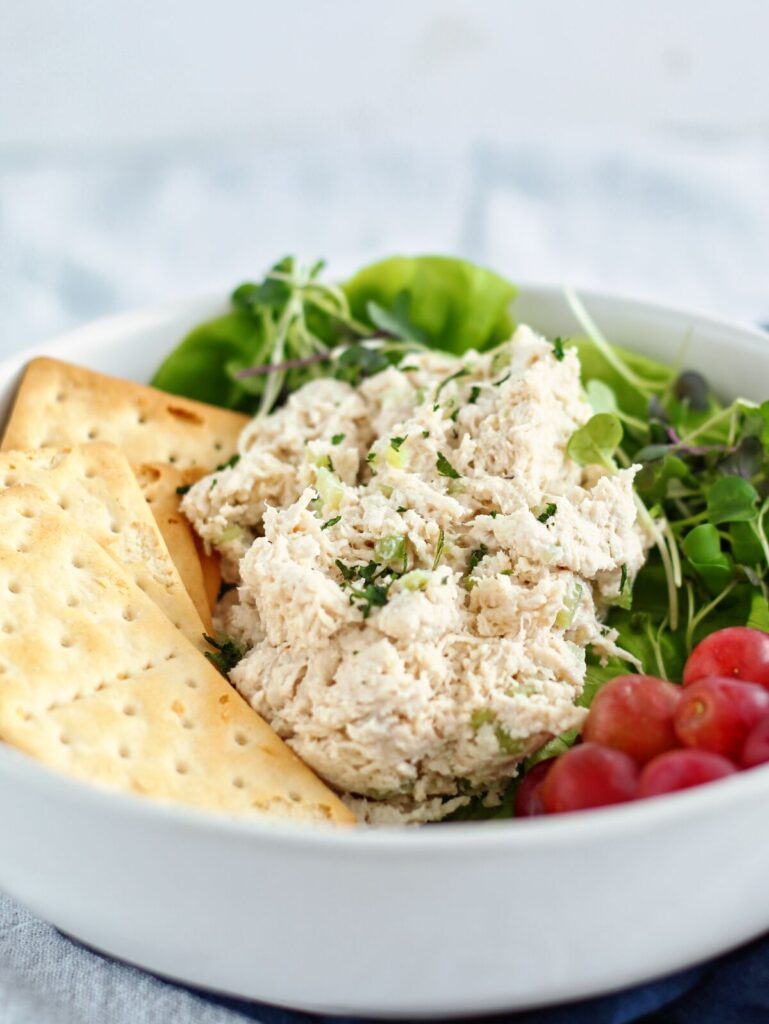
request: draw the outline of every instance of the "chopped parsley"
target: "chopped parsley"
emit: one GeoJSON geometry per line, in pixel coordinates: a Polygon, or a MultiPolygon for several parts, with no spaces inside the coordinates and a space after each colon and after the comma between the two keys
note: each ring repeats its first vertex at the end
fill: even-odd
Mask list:
{"type": "Polygon", "coordinates": [[[554,516],[557,510],[557,505],[551,502],[546,505],[545,508],[537,517],[538,522],[545,523],[554,516]]]}
{"type": "Polygon", "coordinates": [[[223,676],[228,677],[229,673],[245,655],[245,646],[227,637],[218,640],[206,634],[203,634],[205,640],[215,650],[204,652],[206,657],[220,672],[223,676]]]}
{"type": "Polygon", "coordinates": [[[376,460],[376,453],[372,451],[367,454],[365,461],[370,464],[376,460]]]}
{"type": "Polygon", "coordinates": [[[360,610],[364,620],[369,617],[373,608],[383,606],[387,603],[389,586],[403,574],[397,570],[373,560],[364,565],[348,566],[338,559],[335,563],[343,578],[343,588],[350,586],[349,602],[360,610]]]}
{"type": "Polygon", "coordinates": [[[464,367],[463,367],[438,384],[435,393],[435,401],[437,402],[441,392],[446,385],[453,381],[470,375],[470,370],[464,367]]]}
{"type": "Polygon", "coordinates": [[[429,430],[424,430],[422,433],[422,437],[426,439],[427,438],[429,438],[430,434],[429,430]]]}
{"type": "Polygon", "coordinates": [[[471,572],[482,560],[488,553],[488,549],[485,544],[481,543],[478,548],[473,550],[470,555],[468,571],[471,572]]]}
{"type": "Polygon", "coordinates": [[[397,452],[401,447],[407,438],[408,437],[391,437],[390,440],[390,447],[397,452]]]}
{"type": "Polygon", "coordinates": [[[460,479],[460,475],[454,468],[442,452],[439,452],[436,462],[436,467],[440,475],[453,479],[460,479]]]}
{"type": "Polygon", "coordinates": [[[624,593],[628,580],[628,576],[627,565],[623,564],[621,568],[620,594],[624,593]]]}
{"type": "Polygon", "coordinates": [[[190,490],[193,484],[189,483],[191,484],[182,485],[176,488],[176,494],[181,496],[186,495],[190,490]]]}
{"type": "Polygon", "coordinates": [[[408,510],[406,507],[402,506],[398,506],[396,510],[396,512],[400,514],[403,513],[408,510]]]}
{"type": "Polygon", "coordinates": [[[512,376],[511,372],[508,373],[496,381],[492,382],[493,386],[498,387],[508,380],[512,376]]]}
{"type": "Polygon", "coordinates": [[[335,525],[341,521],[341,515],[337,515],[324,522],[321,526],[321,530],[325,530],[335,525]]]}
{"type": "Polygon", "coordinates": [[[344,439],[346,435],[344,433],[340,433],[332,436],[331,440],[331,444],[335,446],[341,444],[344,439]]]}
{"type": "Polygon", "coordinates": [[[215,467],[217,471],[219,471],[236,466],[240,460],[240,456],[237,452],[230,457],[227,461],[220,464],[215,467]]]}
{"type": "Polygon", "coordinates": [[[554,358],[559,361],[563,360],[565,356],[565,352],[563,339],[559,336],[552,340],[554,358]]]}
{"type": "Polygon", "coordinates": [[[474,384],[471,388],[470,395],[468,400],[468,404],[475,404],[481,392],[481,388],[474,384]]]}
{"type": "Polygon", "coordinates": [[[434,572],[440,563],[443,556],[445,544],[445,537],[443,528],[440,527],[438,541],[436,547],[432,568],[434,572]]]}
{"type": "Polygon", "coordinates": [[[493,510],[488,513],[488,514],[492,519],[496,519],[499,514],[498,510],[493,510]]]}

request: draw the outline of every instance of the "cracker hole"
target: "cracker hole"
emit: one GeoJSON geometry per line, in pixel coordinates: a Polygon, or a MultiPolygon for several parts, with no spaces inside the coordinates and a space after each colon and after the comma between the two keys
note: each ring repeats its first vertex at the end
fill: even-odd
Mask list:
{"type": "Polygon", "coordinates": [[[21,588],[18,582],[14,581],[10,581],[8,584],[8,591],[13,594],[18,594],[21,592],[21,588]]]}
{"type": "Polygon", "coordinates": [[[131,622],[135,620],[136,616],[135,610],[130,607],[125,607],[122,613],[122,616],[125,621],[131,622]]]}
{"type": "Polygon", "coordinates": [[[137,709],[135,705],[131,704],[125,704],[122,710],[123,714],[128,717],[135,717],[137,709]]]}
{"type": "Polygon", "coordinates": [[[129,672],[122,671],[117,674],[116,679],[119,681],[127,681],[130,677],[129,672]]]}
{"type": "Polygon", "coordinates": [[[2,626],[2,632],[6,634],[10,634],[14,632],[14,625],[9,622],[4,622],[2,626]]]}
{"type": "Polygon", "coordinates": [[[68,734],[62,733],[59,738],[61,745],[67,746],[71,744],[71,739],[68,734]]]}
{"type": "Polygon", "coordinates": [[[289,791],[289,799],[293,802],[298,803],[302,803],[302,798],[300,794],[295,791],[289,791]]]}
{"type": "Polygon", "coordinates": [[[121,527],[113,521],[110,525],[110,531],[114,534],[119,534],[121,531],[121,527]]]}
{"type": "Polygon", "coordinates": [[[66,511],[69,509],[70,505],[69,501],[63,498],[58,501],[58,505],[61,510],[66,511]]]}
{"type": "Polygon", "coordinates": [[[241,746],[245,746],[247,743],[247,738],[245,734],[241,732],[237,732],[234,736],[234,739],[237,745],[241,746]]]}
{"type": "Polygon", "coordinates": [[[96,686],[95,691],[97,693],[102,691],[107,688],[107,684],[103,681],[96,686]]]}
{"type": "Polygon", "coordinates": [[[176,406],[169,405],[166,407],[169,414],[182,421],[199,426],[204,426],[205,422],[202,416],[192,410],[176,406]]]}
{"type": "Polygon", "coordinates": [[[187,763],[182,761],[177,761],[175,767],[176,772],[181,775],[185,775],[189,772],[189,767],[187,763]]]}
{"type": "Polygon", "coordinates": [[[215,441],[214,444],[214,450],[218,452],[222,451],[223,445],[221,441],[215,441]]]}
{"type": "Polygon", "coordinates": [[[194,723],[190,718],[185,718],[181,720],[182,727],[186,730],[192,730],[194,727],[194,723]]]}
{"type": "Polygon", "coordinates": [[[154,668],[155,663],[151,660],[149,660],[144,664],[143,669],[143,671],[148,671],[154,668]]]}
{"type": "Polygon", "coordinates": [[[188,688],[195,689],[199,686],[196,679],[190,677],[185,680],[185,684],[188,688]]]}
{"type": "Polygon", "coordinates": [[[75,595],[71,595],[67,597],[66,602],[67,606],[71,608],[77,607],[79,604],[79,600],[75,595]]]}
{"type": "Polygon", "coordinates": [[[86,479],[93,479],[97,476],[96,470],[92,467],[87,467],[85,470],[84,475],[86,479]]]}
{"type": "Polygon", "coordinates": [[[129,748],[125,745],[118,746],[118,756],[122,759],[126,759],[130,757],[130,752],[129,748]]]}
{"type": "Polygon", "coordinates": [[[239,789],[243,789],[245,785],[244,779],[240,777],[237,777],[232,780],[232,784],[234,788],[239,789]]]}
{"type": "Polygon", "coordinates": [[[168,653],[165,657],[165,660],[168,661],[175,659],[177,655],[176,651],[172,651],[168,653]]]}
{"type": "Polygon", "coordinates": [[[66,399],[66,394],[63,392],[59,392],[55,397],[56,402],[61,403],[65,401],[66,399]]]}
{"type": "Polygon", "coordinates": [[[144,414],[139,414],[137,418],[137,421],[139,425],[145,425],[147,422],[147,416],[144,414]]]}
{"type": "Polygon", "coordinates": [[[26,507],[20,510],[21,516],[27,519],[33,519],[35,514],[33,510],[28,507],[26,507]]]}
{"type": "Polygon", "coordinates": [[[169,463],[174,464],[178,461],[178,455],[174,453],[170,453],[172,454],[169,454],[168,459],[169,463]]]}
{"type": "Polygon", "coordinates": [[[72,564],[73,568],[78,569],[84,569],[84,563],[82,559],[76,556],[72,560],[72,564]]]}
{"type": "Polygon", "coordinates": [[[59,642],[61,647],[68,648],[73,646],[73,641],[71,637],[67,636],[61,637],[59,642]]]}
{"type": "Polygon", "coordinates": [[[4,479],[4,486],[8,487],[16,485],[17,481],[17,478],[11,474],[7,474],[4,479]]]}
{"type": "Polygon", "coordinates": [[[22,542],[18,544],[16,549],[17,553],[24,554],[29,553],[30,548],[28,544],[22,542]]]}
{"type": "Polygon", "coordinates": [[[92,428],[87,432],[87,436],[88,440],[93,440],[97,439],[98,435],[98,431],[92,428]]]}

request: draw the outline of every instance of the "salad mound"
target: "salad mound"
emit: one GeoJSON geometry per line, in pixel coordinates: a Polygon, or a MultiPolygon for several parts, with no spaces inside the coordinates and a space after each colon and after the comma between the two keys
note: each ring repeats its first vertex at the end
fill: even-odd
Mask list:
{"type": "MultiPolygon", "coordinates": [[[[568,296],[583,334],[546,340],[522,325],[514,332],[508,309],[515,288],[496,275],[457,259],[429,257],[384,260],[339,287],[322,282],[320,264],[306,269],[290,258],[279,262],[261,282],[237,288],[230,313],[194,330],[163,363],[154,385],[255,414],[233,459],[190,489],[182,506],[205,543],[221,552],[226,583],[217,617],[220,668],[289,744],[369,821],[508,816],[554,757],[574,744],[595,694],[615,676],[679,682],[688,656],[702,638],[725,626],[769,627],[765,577],[769,564],[765,529],[769,403],[721,406],[700,374],[663,366],[608,344],[575,295],[568,296]]],[[[574,770],[612,774],[612,763],[587,742],[574,770]]],[[[638,775],[624,765],[624,793],[638,775]]]]}

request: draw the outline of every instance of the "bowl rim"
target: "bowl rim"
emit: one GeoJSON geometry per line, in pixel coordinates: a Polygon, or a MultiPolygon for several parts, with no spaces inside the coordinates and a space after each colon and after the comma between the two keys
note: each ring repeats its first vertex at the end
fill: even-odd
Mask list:
{"type": "MultiPolygon", "coordinates": [[[[85,812],[92,809],[101,816],[121,815],[134,824],[148,823],[154,826],[210,836],[225,835],[247,841],[355,855],[359,851],[384,851],[409,855],[460,855],[467,851],[512,852],[517,848],[593,842],[631,831],[648,835],[650,830],[681,819],[685,814],[717,813],[727,803],[752,801],[757,794],[769,795],[769,766],[747,770],[711,785],[666,795],[664,799],[653,799],[588,810],[573,814],[517,819],[513,828],[509,820],[454,822],[444,827],[412,828],[397,826],[348,829],[313,823],[238,817],[217,811],[143,797],[65,775],[0,741],[0,783],[39,790],[44,798],[80,805],[85,812]]],[[[0,385],[8,383],[30,357],[48,354],[62,355],[71,344],[111,340],[122,333],[135,332],[200,311],[209,316],[227,300],[219,289],[101,317],[15,351],[0,359],[0,385]]],[[[759,326],[712,314],[594,289],[578,289],[585,306],[602,305],[649,321],[654,317],[696,322],[698,326],[739,336],[745,348],[766,350],[769,334],[759,326]]],[[[516,298],[527,295],[548,300],[563,294],[560,285],[524,281],[518,284],[516,298]]]]}

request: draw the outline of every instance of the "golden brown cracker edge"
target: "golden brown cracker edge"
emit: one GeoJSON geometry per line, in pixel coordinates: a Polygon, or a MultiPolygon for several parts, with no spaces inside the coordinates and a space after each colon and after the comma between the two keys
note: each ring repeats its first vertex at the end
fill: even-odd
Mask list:
{"type": "Polygon", "coordinates": [[[121,449],[132,464],[151,462],[167,462],[181,469],[198,468],[206,472],[225,461],[236,451],[239,435],[250,419],[245,415],[160,391],[148,386],[107,376],[85,368],[48,357],[39,357],[29,363],[20,384],[2,442],[2,449],[29,449],[46,446],[65,446],[93,441],[109,442],[121,449]]]}

